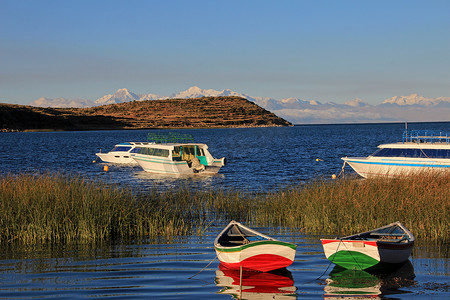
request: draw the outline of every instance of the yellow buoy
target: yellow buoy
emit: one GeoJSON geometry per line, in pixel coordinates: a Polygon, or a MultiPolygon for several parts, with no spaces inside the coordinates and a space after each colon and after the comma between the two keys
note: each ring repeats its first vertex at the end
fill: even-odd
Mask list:
{"type": "Polygon", "coordinates": [[[108,172],[109,170],[109,166],[105,165],[103,169],[104,169],[105,172],[108,172]]]}
{"type": "Polygon", "coordinates": [[[333,178],[331,179],[336,179],[336,175],[334,174],[333,173],[331,177],[333,178]]]}

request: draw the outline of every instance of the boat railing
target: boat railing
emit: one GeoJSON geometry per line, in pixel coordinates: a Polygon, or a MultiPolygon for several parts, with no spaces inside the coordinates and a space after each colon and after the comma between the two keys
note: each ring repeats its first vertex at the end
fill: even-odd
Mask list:
{"type": "Polygon", "coordinates": [[[193,142],[194,140],[193,136],[189,134],[183,134],[171,132],[167,133],[151,132],[153,133],[148,133],[147,137],[147,141],[151,143],[159,144],[176,143],[186,143],[193,142]]]}
{"type": "Polygon", "coordinates": [[[404,131],[403,136],[403,143],[407,142],[420,143],[441,143],[450,144],[450,136],[448,132],[441,131],[421,130],[413,130],[409,131],[404,131]]]}
{"type": "Polygon", "coordinates": [[[370,235],[385,235],[398,236],[402,236],[405,234],[403,233],[396,233],[380,232],[371,232],[370,235]]]}

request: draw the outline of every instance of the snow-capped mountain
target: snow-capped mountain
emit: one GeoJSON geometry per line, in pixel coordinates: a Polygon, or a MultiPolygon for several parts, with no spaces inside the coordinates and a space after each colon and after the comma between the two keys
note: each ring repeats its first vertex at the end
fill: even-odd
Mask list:
{"type": "Polygon", "coordinates": [[[377,105],[371,105],[358,98],[339,104],[332,102],[323,103],[315,100],[305,100],[298,98],[287,98],[279,100],[266,97],[254,97],[227,89],[220,91],[212,89],[204,89],[194,86],[183,91],[166,96],[154,94],[136,94],[124,88],[118,90],[113,94],[106,95],[94,101],[59,98],[52,99],[46,98],[40,98],[34,101],[29,105],[45,107],[85,107],[134,101],[171,99],[176,98],[191,98],[225,96],[236,96],[245,98],[270,111],[294,124],[324,123],[387,122],[412,121],[450,121],[450,97],[429,98],[416,94],[412,94],[408,96],[396,96],[385,100],[377,105]]]}
{"type": "Polygon", "coordinates": [[[89,100],[85,99],[76,99],[56,98],[52,98],[54,99],[42,97],[40,98],[35,100],[28,105],[42,107],[67,108],[66,107],[80,108],[84,108],[93,106],[93,102],[89,100]]]}
{"type": "Polygon", "coordinates": [[[344,104],[349,106],[356,107],[362,107],[369,106],[369,104],[358,98],[355,98],[355,99],[345,102],[344,104]]]}
{"type": "Polygon", "coordinates": [[[159,100],[166,99],[166,97],[162,97],[156,94],[152,94],[150,93],[148,94],[143,94],[139,96],[141,98],[138,100],[159,100]]]}
{"type": "Polygon", "coordinates": [[[131,92],[127,89],[123,88],[118,90],[113,94],[109,94],[104,96],[100,98],[95,101],[95,105],[99,105],[114,104],[140,100],[140,96],[131,92]]]}
{"type": "Polygon", "coordinates": [[[247,98],[247,96],[243,94],[238,93],[231,90],[227,89],[220,91],[215,90],[211,89],[202,89],[196,86],[193,86],[184,91],[170,95],[168,98],[179,98],[184,99],[191,98],[208,97],[229,96],[235,96],[247,98]]]}
{"type": "Polygon", "coordinates": [[[417,94],[412,94],[408,96],[397,96],[387,99],[382,102],[382,104],[395,104],[401,106],[410,105],[429,106],[433,106],[443,104],[450,104],[450,97],[448,97],[428,98],[417,94]]]}

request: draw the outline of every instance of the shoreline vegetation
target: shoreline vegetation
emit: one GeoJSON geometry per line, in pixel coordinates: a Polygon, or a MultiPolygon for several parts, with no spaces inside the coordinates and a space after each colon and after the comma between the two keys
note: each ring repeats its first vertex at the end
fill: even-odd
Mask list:
{"type": "Polygon", "coordinates": [[[216,190],[198,191],[186,187],[162,192],[137,192],[98,180],[92,181],[76,175],[53,174],[49,173],[36,175],[21,174],[17,175],[0,175],[0,244],[26,244],[83,242],[89,243],[120,239],[132,239],[161,236],[168,238],[179,235],[200,234],[212,223],[234,219],[255,226],[274,226],[287,227],[307,233],[341,236],[368,230],[399,220],[420,240],[449,243],[450,220],[448,216],[450,205],[450,173],[441,173],[428,173],[409,177],[361,179],[353,177],[341,178],[333,181],[320,179],[266,193],[216,190]]]}

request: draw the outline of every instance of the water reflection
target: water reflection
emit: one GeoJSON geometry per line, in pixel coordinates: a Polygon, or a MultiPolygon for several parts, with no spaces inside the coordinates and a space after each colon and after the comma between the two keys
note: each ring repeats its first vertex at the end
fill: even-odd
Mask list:
{"type": "Polygon", "coordinates": [[[218,293],[231,295],[233,298],[240,299],[296,299],[296,289],[291,272],[286,269],[283,269],[265,273],[248,271],[243,271],[242,276],[242,293],[241,295],[240,282],[240,270],[229,270],[221,264],[216,272],[215,282],[218,287],[222,287],[218,293]]]}
{"type": "Polygon", "coordinates": [[[407,293],[398,289],[416,284],[414,280],[415,277],[414,268],[411,262],[407,262],[399,265],[379,268],[375,269],[357,270],[350,270],[337,266],[330,272],[329,277],[326,281],[326,285],[324,289],[326,297],[338,297],[340,298],[348,296],[352,299],[359,298],[375,298],[384,295],[407,293]]]}
{"type": "Polygon", "coordinates": [[[199,174],[191,175],[181,174],[177,175],[167,174],[158,174],[146,172],[141,169],[133,172],[130,180],[135,182],[130,184],[130,185],[138,183],[140,187],[140,190],[149,190],[153,189],[160,190],[166,190],[172,188],[179,188],[181,185],[187,187],[196,187],[199,189],[209,189],[214,188],[215,184],[219,183],[224,180],[225,176],[222,174],[199,174]]]}

